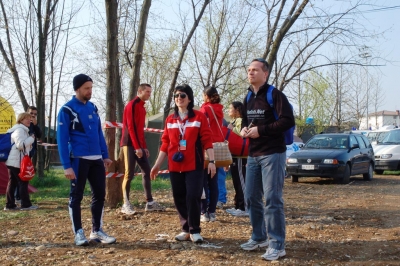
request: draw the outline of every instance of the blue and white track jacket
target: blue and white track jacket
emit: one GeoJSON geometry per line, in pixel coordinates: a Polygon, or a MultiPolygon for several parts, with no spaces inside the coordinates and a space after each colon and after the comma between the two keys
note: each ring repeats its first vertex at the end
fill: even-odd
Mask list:
{"type": "Polygon", "coordinates": [[[102,130],[100,117],[99,117],[97,108],[92,102],[88,101],[85,103],[79,101],[74,95],[71,100],[64,105],[60,110],[58,115],[57,136],[58,149],[62,165],[65,170],[71,167],[70,157],[77,157],[97,155],[101,155],[103,159],[109,158],[105,139],[102,130]]]}

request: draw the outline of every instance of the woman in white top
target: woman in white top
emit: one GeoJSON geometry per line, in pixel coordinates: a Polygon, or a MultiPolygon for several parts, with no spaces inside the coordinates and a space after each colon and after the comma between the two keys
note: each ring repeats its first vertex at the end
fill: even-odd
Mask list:
{"type": "Polygon", "coordinates": [[[29,181],[23,181],[19,178],[20,166],[22,158],[24,154],[24,149],[26,154],[28,154],[32,147],[32,145],[35,139],[35,135],[29,136],[29,128],[31,120],[31,115],[28,113],[22,113],[18,115],[17,124],[7,131],[7,133],[11,133],[11,141],[13,144],[8,159],[6,163],[8,170],[9,175],[9,179],[6,192],[7,197],[6,202],[5,211],[14,210],[18,210],[18,209],[15,203],[14,193],[17,186],[19,187],[19,191],[21,200],[21,210],[33,210],[38,208],[37,206],[33,206],[30,200],[28,191],[28,187],[29,181]]]}

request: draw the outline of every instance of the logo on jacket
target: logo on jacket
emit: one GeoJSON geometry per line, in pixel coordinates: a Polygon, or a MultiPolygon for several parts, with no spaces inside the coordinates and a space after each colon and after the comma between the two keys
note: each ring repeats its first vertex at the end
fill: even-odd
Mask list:
{"type": "Polygon", "coordinates": [[[250,114],[259,114],[263,115],[265,112],[265,110],[258,109],[256,110],[248,110],[247,112],[248,116],[250,114]]]}

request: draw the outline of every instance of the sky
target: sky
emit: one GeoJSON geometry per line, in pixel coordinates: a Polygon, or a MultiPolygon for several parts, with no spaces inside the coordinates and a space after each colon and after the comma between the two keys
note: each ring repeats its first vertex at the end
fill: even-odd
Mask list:
{"type": "MultiPolygon", "coordinates": [[[[399,82],[400,70],[400,25],[399,21],[400,13],[400,1],[394,0],[389,1],[381,1],[380,5],[392,8],[371,11],[365,13],[365,17],[368,19],[369,23],[365,24],[366,28],[378,31],[386,30],[385,39],[381,39],[377,40],[377,43],[367,43],[366,46],[375,47],[374,51],[370,51],[372,57],[381,56],[390,61],[383,64],[385,65],[378,68],[380,70],[370,67],[368,71],[381,71],[381,88],[384,96],[382,104],[379,110],[386,110],[391,111],[400,110],[400,86],[399,82]]],[[[366,10],[370,10],[373,8],[366,8],[366,10]]]]}
{"type": "MultiPolygon", "coordinates": [[[[367,20],[363,21],[365,27],[369,30],[377,32],[385,31],[384,38],[379,38],[369,43],[365,43],[365,45],[371,47],[370,53],[372,57],[370,58],[381,57],[389,61],[380,60],[379,64],[384,65],[379,67],[368,67],[368,73],[378,73],[382,76],[380,82],[383,96],[383,100],[381,105],[377,110],[387,110],[391,111],[400,110],[400,101],[398,96],[400,93],[400,86],[397,78],[400,73],[400,50],[398,46],[400,45],[400,23],[398,18],[400,17],[400,0],[375,0],[380,6],[364,6],[363,14],[367,20]]],[[[332,6],[339,5],[347,2],[342,0],[325,0],[324,3],[328,6],[332,6]]],[[[154,1],[154,6],[151,7],[155,9],[156,5],[160,5],[159,1],[154,1]]],[[[89,17],[88,13],[84,13],[84,17],[89,17]]],[[[170,2],[174,2],[178,0],[170,0],[170,2]]],[[[373,110],[372,106],[370,106],[369,110],[373,110]]],[[[167,3],[164,7],[168,8],[167,3]]]]}

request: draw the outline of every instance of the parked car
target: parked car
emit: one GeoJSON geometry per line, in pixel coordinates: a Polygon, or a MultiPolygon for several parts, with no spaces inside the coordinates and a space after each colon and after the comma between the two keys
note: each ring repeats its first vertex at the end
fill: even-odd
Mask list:
{"type": "Polygon", "coordinates": [[[295,152],[299,151],[302,146],[303,148],[304,144],[303,142],[293,142],[292,144],[288,145],[285,146],[287,147],[286,154],[286,158],[287,158],[292,154],[295,152]]]}
{"type": "Polygon", "coordinates": [[[375,171],[376,174],[382,174],[386,170],[391,170],[393,171],[400,170],[400,129],[393,129],[381,133],[377,139],[374,148],[376,164],[375,171]]]}
{"type": "Polygon", "coordinates": [[[382,140],[385,136],[386,132],[390,131],[391,130],[380,129],[382,130],[377,130],[371,131],[366,134],[366,136],[370,141],[373,148],[377,143],[378,142],[382,141],[382,140]]]}
{"type": "Polygon", "coordinates": [[[286,164],[286,170],[291,177],[293,182],[298,182],[299,177],[312,177],[333,178],[342,183],[347,184],[350,180],[350,176],[361,174],[363,175],[364,180],[372,180],[375,163],[374,152],[370,142],[366,137],[361,134],[345,133],[332,133],[330,134],[319,134],[314,136],[298,151],[290,155],[286,164]]]}

